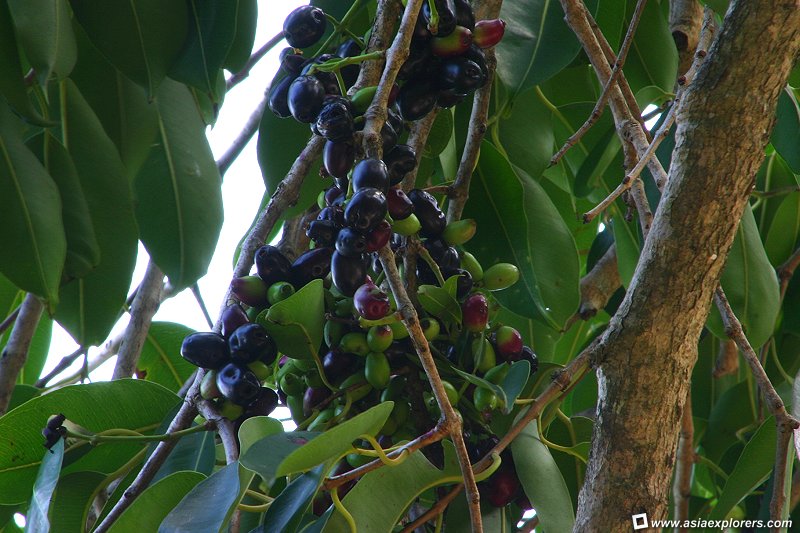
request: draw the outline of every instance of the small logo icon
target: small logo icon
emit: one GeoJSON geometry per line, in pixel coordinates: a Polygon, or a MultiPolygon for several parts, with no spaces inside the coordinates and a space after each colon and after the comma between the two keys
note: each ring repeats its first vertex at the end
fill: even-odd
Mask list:
{"type": "Polygon", "coordinates": [[[632,515],[633,530],[639,530],[644,529],[649,527],[649,525],[646,512],[641,514],[632,515]]]}

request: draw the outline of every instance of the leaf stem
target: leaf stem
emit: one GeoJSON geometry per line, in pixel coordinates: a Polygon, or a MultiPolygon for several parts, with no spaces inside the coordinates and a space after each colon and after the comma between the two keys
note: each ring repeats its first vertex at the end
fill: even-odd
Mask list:
{"type": "Polygon", "coordinates": [[[68,429],[66,435],[71,438],[87,441],[94,446],[106,442],[153,442],[175,440],[187,435],[204,431],[210,431],[216,428],[213,422],[207,421],[206,423],[170,433],[151,435],[144,435],[135,431],[122,428],[117,428],[108,430],[92,435],[75,432],[68,429]]]}

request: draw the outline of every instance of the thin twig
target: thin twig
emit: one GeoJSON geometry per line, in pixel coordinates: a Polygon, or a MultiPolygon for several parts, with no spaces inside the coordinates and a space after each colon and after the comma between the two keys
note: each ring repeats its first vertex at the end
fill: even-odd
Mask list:
{"type": "Polygon", "coordinates": [[[7,411],[14,387],[20,372],[25,365],[32,340],[44,308],[43,302],[33,294],[28,293],[20,306],[18,316],[11,331],[8,341],[0,357],[0,416],[7,411]]]}
{"type": "Polygon", "coordinates": [[[130,321],[126,327],[113,374],[112,379],[119,379],[131,377],[136,370],[136,366],[148,333],[152,319],[160,304],[163,287],[164,274],[152,259],[150,259],[142,282],[131,306],[130,321]]]}
{"type": "Polygon", "coordinates": [[[800,186],[793,185],[789,186],[781,187],[768,191],[752,190],[751,195],[761,199],[775,197],[789,194],[797,192],[800,192],[800,186]]]}
{"type": "Polygon", "coordinates": [[[269,97],[269,85],[265,92],[265,96],[259,103],[255,110],[250,115],[245,125],[226,151],[216,162],[220,175],[224,176],[258,130],[263,113],[266,108],[269,97]]]}
{"type": "Polygon", "coordinates": [[[456,484],[446,495],[441,498],[423,514],[418,517],[412,522],[404,527],[401,533],[411,533],[424,524],[443,513],[449,504],[462,492],[464,485],[462,484],[456,484]]]}
{"type": "MultiPolygon", "coordinates": [[[[691,487],[693,465],[695,461],[694,446],[694,428],[692,415],[691,394],[691,388],[689,388],[683,411],[676,458],[677,464],[675,471],[675,480],[673,484],[674,519],[682,522],[689,518],[689,502],[691,487]]],[[[689,528],[677,527],[676,532],[686,532],[689,528]]]]}
{"type": "Polygon", "coordinates": [[[632,15],[631,21],[621,47],[610,76],[606,82],[595,106],[586,122],[574,133],[570,136],[562,147],[551,159],[550,166],[557,164],[571,147],[578,143],[585,134],[599,119],[603,112],[608,101],[611,87],[616,83],[626,59],[647,0],[638,0],[637,4],[632,15]]]}
{"type": "Polygon", "coordinates": [[[776,269],[778,277],[780,281],[780,300],[783,301],[790,281],[795,271],[800,265],[800,248],[798,248],[787,260],[776,269]]]}
{"type": "Polygon", "coordinates": [[[35,386],[38,388],[44,388],[51,379],[69,367],[80,357],[86,355],[86,347],[81,346],[72,353],[63,357],[55,367],[47,374],[36,381],[35,386]]]}
{"type": "Polygon", "coordinates": [[[14,323],[18,316],[20,311],[21,305],[18,305],[3,321],[0,325],[0,336],[14,323]]]}
{"type": "Polygon", "coordinates": [[[207,323],[209,328],[213,328],[213,321],[209,313],[206,305],[200,291],[199,285],[196,281],[191,287],[191,291],[196,300],[207,323]]]}
{"type": "Polygon", "coordinates": [[[283,33],[282,31],[274,36],[255,52],[249,58],[242,69],[236,73],[232,74],[226,81],[226,91],[230,91],[235,86],[249,76],[250,72],[257,63],[274,47],[283,40],[283,33]]]}
{"type": "Polygon", "coordinates": [[[420,164],[430,131],[437,115],[440,110],[437,108],[424,117],[412,123],[408,137],[407,144],[415,151],[417,163],[415,167],[404,177],[400,185],[401,189],[407,192],[416,187],[415,186],[420,164]]]}

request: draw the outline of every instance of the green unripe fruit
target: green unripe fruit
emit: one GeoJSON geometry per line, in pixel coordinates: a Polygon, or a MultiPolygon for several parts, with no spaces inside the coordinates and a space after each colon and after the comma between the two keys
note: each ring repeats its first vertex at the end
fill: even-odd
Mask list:
{"type": "Polygon", "coordinates": [[[305,419],[303,408],[303,395],[294,396],[296,395],[288,395],[287,398],[287,406],[289,409],[292,420],[297,424],[302,423],[305,419]]]}
{"type": "Polygon", "coordinates": [[[325,343],[328,347],[333,347],[338,346],[345,331],[345,327],[342,323],[334,321],[327,321],[324,326],[323,334],[325,343]]]}
{"type": "Polygon", "coordinates": [[[220,410],[220,414],[226,418],[230,420],[234,420],[242,416],[244,412],[244,407],[233,403],[233,402],[226,400],[222,404],[220,410]]]}
{"type": "Polygon", "coordinates": [[[239,278],[235,278],[231,283],[231,289],[234,295],[244,304],[254,307],[264,307],[268,304],[267,295],[267,288],[262,279],[257,276],[244,276],[239,278]]]}
{"type": "Polygon", "coordinates": [[[393,329],[387,325],[382,325],[380,326],[374,326],[369,329],[367,333],[367,344],[369,349],[374,352],[383,352],[389,347],[394,339],[393,329]]]}
{"type": "Polygon", "coordinates": [[[250,322],[256,322],[257,318],[262,311],[263,309],[260,307],[249,307],[245,312],[247,317],[250,322]]]}
{"type": "Polygon", "coordinates": [[[394,220],[392,226],[392,230],[396,233],[403,236],[408,236],[416,234],[421,228],[421,223],[414,213],[402,220],[394,220]]]}
{"type": "Polygon", "coordinates": [[[454,246],[463,244],[467,242],[475,235],[477,228],[477,222],[473,219],[464,219],[452,222],[445,227],[442,237],[447,243],[454,246]]]}
{"type": "Polygon", "coordinates": [[[390,415],[379,432],[379,434],[389,436],[393,435],[397,430],[399,426],[398,422],[394,418],[394,417],[390,415]]]}
{"type": "Polygon", "coordinates": [[[322,209],[326,207],[325,194],[325,190],[322,190],[318,195],[317,200],[317,204],[320,209],[322,209]]]}
{"type": "Polygon", "coordinates": [[[293,286],[287,282],[282,281],[272,284],[269,288],[267,294],[267,298],[270,304],[273,305],[288,298],[289,297],[294,294],[295,290],[293,286]]]}
{"type": "Polygon", "coordinates": [[[305,388],[304,381],[296,374],[290,373],[283,376],[279,383],[281,390],[288,396],[302,395],[305,388]]]}
{"type": "Polygon", "coordinates": [[[200,386],[200,393],[202,398],[208,400],[212,400],[221,396],[221,394],[216,384],[216,371],[210,370],[205,374],[200,386]]]}
{"type": "Polygon", "coordinates": [[[367,339],[365,334],[357,332],[351,332],[344,335],[341,339],[339,345],[342,351],[356,354],[364,356],[370,351],[367,343],[367,339]]]}
{"type": "Polygon", "coordinates": [[[430,318],[425,318],[420,320],[420,325],[423,331],[425,338],[429,341],[433,341],[439,334],[441,330],[440,324],[436,319],[430,318]]]}
{"type": "Polygon", "coordinates": [[[276,377],[277,382],[279,382],[288,374],[296,374],[301,372],[295,365],[295,360],[291,359],[287,359],[283,365],[279,367],[277,372],[276,377]]]}
{"type": "Polygon", "coordinates": [[[306,385],[310,388],[319,388],[324,387],[324,383],[318,371],[314,371],[306,374],[304,378],[306,385]]]}
{"type": "Polygon", "coordinates": [[[247,366],[255,375],[258,380],[262,382],[268,378],[272,375],[272,368],[264,363],[263,361],[258,360],[248,364],[247,366]]]}
{"type": "Polygon", "coordinates": [[[338,317],[352,317],[354,309],[353,308],[353,298],[345,298],[336,302],[334,309],[334,314],[338,317]]]}
{"type": "Polygon", "coordinates": [[[294,365],[297,370],[302,373],[307,372],[311,370],[316,370],[316,362],[312,359],[308,359],[300,360],[294,359],[294,365]]]}
{"type": "Polygon", "coordinates": [[[491,368],[485,373],[484,378],[491,383],[498,385],[502,383],[508,373],[510,366],[504,363],[502,363],[491,368]]]}
{"type": "Polygon", "coordinates": [[[351,98],[351,105],[355,114],[357,115],[365,113],[367,109],[371,104],[375,95],[377,90],[377,86],[368,86],[370,87],[365,87],[357,91],[351,98]]]}
{"type": "Polygon", "coordinates": [[[364,373],[367,380],[375,389],[382,390],[388,386],[390,379],[390,366],[387,358],[383,352],[371,352],[367,354],[364,373]]]}
{"type": "Polygon", "coordinates": [[[482,280],[484,276],[484,272],[482,267],[475,257],[470,252],[462,251],[460,257],[460,262],[461,268],[468,271],[472,277],[473,281],[477,282],[482,280]]]}
{"type": "Polygon", "coordinates": [[[340,388],[347,390],[347,394],[350,398],[351,402],[355,402],[363,398],[371,392],[373,388],[366,380],[364,376],[359,374],[353,374],[341,383],[340,388]]]}
{"type": "Polygon", "coordinates": [[[319,413],[319,414],[314,420],[307,428],[308,431],[321,431],[325,429],[323,426],[335,416],[335,411],[333,407],[328,407],[319,413]]]}
{"type": "Polygon", "coordinates": [[[449,382],[443,380],[442,383],[444,387],[447,397],[451,405],[454,406],[458,403],[459,394],[456,388],[449,382]]]}
{"type": "Polygon", "coordinates": [[[383,391],[381,395],[381,401],[383,402],[400,398],[404,394],[406,385],[407,383],[405,377],[401,376],[392,376],[388,385],[383,391]]]}
{"type": "Polygon", "coordinates": [[[403,426],[409,418],[411,410],[408,402],[404,401],[395,401],[391,416],[394,420],[398,426],[403,426]]]}
{"type": "Polygon", "coordinates": [[[515,265],[508,263],[497,263],[485,271],[483,278],[483,283],[485,288],[491,291],[501,290],[507,288],[516,283],[519,279],[519,270],[515,265]]]}
{"type": "Polygon", "coordinates": [[[494,392],[485,388],[479,387],[474,390],[473,401],[475,407],[478,411],[493,410],[497,408],[498,404],[498,398],[494,392]]]}
{"type": "Polygon", "coordinates": [[[356,453],[351,453],[346,456],[346,460],[349,465],[353,468],[357,468],[366,464],[370,462],[376,458],[356,453]]]}
{"type": "Polygon", "coordinates": [[[473,356],[474,366],[477,371],[484,373],[496,366],[496,355],[494,349],[489,341],[485,338],[479,337],[473,341],[471,348],[473,356]]]}
{"type": "Polygon", "coordinates": [[[409,335],[409,333],[405,326],[401,321],[390,323],[389,326],[393,332],[394,340],[401,340],[407,338],[409,335]]]}

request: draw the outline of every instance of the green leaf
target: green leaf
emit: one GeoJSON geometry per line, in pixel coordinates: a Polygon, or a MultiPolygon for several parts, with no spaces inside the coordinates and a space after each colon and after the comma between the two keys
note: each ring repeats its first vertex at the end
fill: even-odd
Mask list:
{"type": "Polygon", "coordinates": [[[794,173],[800,173],[800,152],[797,148],[800,144],[800,105],[795,94],[790,88],[786,88],[779,96],[776,114],[776,122],[771,137],[771,142],[777,151],[789,165],[794,173]]]}
{"type": "Polygon", "coordinates": [[[739,432],[755,423],[752,406],[750,402],[750,395],[749,384],[743,381],[726,390],[716,401],[708,417],[708,427],[701,441],[707,457],[714,462],[719,462],[727,450],[738,441],[739,432]]]}
{"type": "Polygon", "coordinates": [[[222,68],[236,33],[237,17],[240,1],[230,0],[219,2],[210,2],[191,0],[188,2],[189,14],[188,34],[182,50],[169,71],[171,78],[210,94],[216,93],[215,86],[218,71],[222,68]]]}
{"type": "Polygon", "coordinates": [[[95,472],[76,472],[61,477],[56,488],[51,505],[51,515],[58,518],[51,523],[50,533],[72,533],[84,530],[88,514],[93,504],[97,489],[105,479],[106,475],[95,472]]]}
{"type": "Polygon", "coordinates": [[[571,532],[574,524],[574,511],[571,498],[564,479],[547,447],[539,439],[537,423],[534,421],[526,426],[523,430],[511,443],[511,448],[517,473],[527,496],[533,505],[543,529],[549,533],[571,532]]]}
{"type": "Polygon", "coordinates": [[[617,247],[617,265],[620,277],[623,287],[627,288],[631,280],[639,260],[640,251],[639,236],[636,224],[636,221],[628,222],[620,216],[615,216],[613,222],[613,226],[614,236],[617,247]]]}
{"type": "Polygon", "coordinates": [[[279,476],[306,471],[323,462],[341,455],[352,447],[352,443],[361,435],[366,434],[375,435],[382,427],[390,415],[394,405],[393,401],[388,401],[379,404],[328,430],[289,454],[281,463],[276,473],[279,476]]]}
{"type": "Polygon", "coordinates": [[[177,506],[188,492],[204,480],[206,476],[197,472],[184,471],[174,473],[156,482],[139,495],[132,505],[126,509],[112,525],[109,529],[109,533],[137,533],[143,531],[156,531],[161,523],[173,508],[177,506]]]}
{"type": "Polygon", "coordinates": [[[530,375],[530,363],[527,361],[518,361],[511,364],[510,368],[503,381],[500,385],[504,392],[506,397],[506,405],[504,411],[505,414],[509,414],[514,408],[514,402],[518,397],[524,388],[530,375]]]}
{"type": "MultiPolygon", "coordinates": [[[[25,364],[19,374],[17,380],[17,384],[32,384],[37,381],[45,364],[49,352],[53,320],[44,312],[40,318],[29,349],[25,364]]],[[[0,273],[0,310],[1,320],[9,315],[21,305],[26,295],[25,291],[20,290],[0,273]]],[[[13,328],[9,328],[4,332],[0,334],[0,353],[8,341],[13,328]]],[[[19,398],[31,398],[28,393],[19,398]]],[[[19,387],[15,387],[14,394],[17,394],[19,387]]]]}
{"type": "Polygon", "coordinates": [[[0,109],[0,196],[3,200],[3,208],[0,212],[0,236],[4,249],[15,252],[0,254],[0,270],[18,287],[35,294],[47,300],[51,311],[55,309],[58,302],[58,293],[67,247],[61,215],[62,204],[56,184],[36,157],[24,144],[16,132],[18,122],[7,109],[0,109]]]}
{"type": "MultiPolygon", "coordinates": [[[[385,467],[366,474],[347,495],[343,500],[344,505],[354,518],[357,531],[391,531],[411,503],[422,493],[428,489],[444,483],[451,483],[462,478],[453,446],[450,441],[443,441],[444,453],[444,469],[441,470],[429,462],[420,451],[415,451],[401,464],[390,468],[385,467]],[[376,494],[381,497],[376,501],[376,494]]],[[[327,533],[336,533],[348,530],[347,525],[341,514],[334,511],[323,530],[327,533]]]]}
{"type": "MultiPolygon", "coordinates": [[[[572,31],[564,21],[564,13],[559,3],[552,0],[522,0],[511,2],[504,2],[499,16],[507,22],[504,37],[497,47],[497,74],[508,90],[510,100],[519,93],[535,85],[542,83],[571,63],[578,53],[580,46],[572,31]]],[[[598,1],[591,1],[586,3],[590,12],[596,12],[598,1]]]]}
{"type": "Polygon", "coordinates": [[[44,86],[52,73],[59,79],[69,75],[77,59],[77,50],[74,33],[71,22],[71,16],[67,0],[9,0],[8,5],[12,15],[19,40],[28,60],[35,71],[40,84],[44,86]]]}
{"type": "MultiPolygon", "coordinates": [[[[115,428],[123,428],[142,432],[154,429],[179,400],[173,393],[158,385],[139,380],[126,380],[69,386],[28,401],[0,418],[0,504],[22,503],[28,499],[42,456],[42,429],[51,415],[62,413],[72,422],[94,432],[115,428]]],[[[66,454],[64,464],[65,473],[86,469],[109,473],[117,469],[142,447],[138,444],[120,444],[89,449],[86,444],[75,450],[88,452],[78,458],[66,454]]]]}
{"type": "Polygon", "coordinates": [[[159,533],[193,533],[201,531],[208,532],[216,532],[222,527],[228,509],[235,503],[239,492],[239,477],[238,462],[229,464],[206,479],[195,485],[165,517],[158,528],[159,533]]]}
{"type": "Polygon", "coordinates": [[[11,399],[9,403],[8,411],[9,411],[17,407],[30,400],[39,396],[41,391],[37,388],[31,385],[17,383],[13,390],[11,399]]]}
{"type": "Polygon", "coordinates": [[[50,526],[48,515],[50,501],[56,487],[59,476],[64,455],[64,439],[59,439],[50,450],[45,450],[33,489],[33,496],[26,517],[26,531],[36,532],[49,530],[50,526]]]}
{"type": "Polygon", "coordinates": [[[478,387],[493,391],[497,396],[502,406],[507,407],[509,403],[506,396],[505,390],[499,386],[492,383],[484,379],[464,371],[454,366],[452,370],[466,381],[478,387]]]}
{"type": "MultiPolygon", "coordinates": [[[[297,156],[310,139],[310,132],[308,126],[293,120],[280,119],[270,111],[265,111],[260,122],[257,149],[258,160],[268,197],[275,193],[280,182],[285,178],[297,156]]],[[[319,177],[320,162],[314,162],[302,184],[297,203],[281,214],[281,220],[297,215],[304,211],[315,202],[319,193],[330,184],[330,180],[324,180],[319,177]]]]}
{"type": "Polygon", "coordinates": [[[312,499],[324,476],[324,465],[320,465],[291,481],[288,485],[275,499],[269,507],[264,517],[263,527],[265,531],[296,531],[298,523],[312,499]]]}
{"type": "Polygon", "coordinates": [[[800,233],[800,194],[792,194],[784,198],[777,210],[767,233],[764,247],[771,264],[776,266],[780,265],[789,258],[795,249],[800,233]]]}
{"type": "Polygon", "coordinates": [[[91,215],[95,233],[101,252],[101,262],[89,275],[61,286],[61,302],[54,316],[81,346],[97,345],[105,339],[113,326],[126,299],[137,255],[137,229],[133,214],[133,202],[127,174],[116,149],[92,110],[75,85],[68,79],[61,84],[62,133],[64,142],[76,167],[91,215]]]}
{"type": "Polygon", "coordinates": [[[709,515],[709,520],[715,520],[724,519],[728,514],[738,503],[766,480],[772,470],[774,462],[774,452],[776,437],[776,429],[774,417],[771,417],[764,421],[746,445],[728,479],[716,505],[709,515]]]}
{"type": "MultiPolygon", "coordinates": [[[[645,6],[624,67],[624,73],[635,95],[639,93],[640,89],[649,86],[659,87],[663,92],[672,92],[677,74],[678,59],[677,52],[668,23],[659,4],[654,2],[645,6]]],[[[633,13],[631,8],[628,13],[633,13]]]]}
{"type": "MultiPolygon", "coordinates": [[[[44,120],[39,113],[33,106],[27,92],[24,80],[24,75],[16,40],[11,13],[7,2],[0,2],[0,93],[6,100],[11,108],[21,115],[28,121],[37,125],[51,125],[48,121],[44,120]]],[[[7,113],[4,108],[3,114],[7,113]]]]}
{"type": "Polygon", "coordinates": [[[443,109],[437,115],[431,128],[423,153],[424,157],[432,158],[436,157],[444,151],[453,135],[454,118],[452,110],[448,109],[443,109]]]}
{"type": "Polygon", "coordinates": [[[516,313],[543,321],[559,330],[579,305],[579,262],[574,240],[549,197],[539,184],[521,172],[516,172],[505,158],[488,142],[484,142],[464,216],[477,220],[478,231],[470,243],[471,249],[485,268],[497,262],[513,262],[520,270],[520,281],[509,288],[494,293],[501,304],[516,313]]]}
{"type": "Polygon", "coordinates": [[[244,467],[259,474],[265,482],[270,483],[278,476],[277,472],[283,460],[295,451],[321,434],[316,432],[296,431],[285,433],[274,428],[274,432],[251,444],[247,451],[241,455],[240,462],[244,467]]]}
{"type": "Polygon", "coordinates": [[[537,93],[536,89],[532,88],[519,94],[514,101],[512,113],[498,123],[499,139],[511,162],[534,178],[538,178],[548,166],[553,153],[554,137],[552,112],[542,102],[537,93]],[[533,123],[536,127],[532,128],[533,123]]]}
{"type": "Polygon", "coordinates": [[[245,65],[253,48],[256,31],[256,26],[258,15],[258,9],[257,0],[238,0],[237,4],[236,23],[236,32],[223,66],[231,72],[236,72],[242,69],[245,65]]]}
{"type": "Polygon", "coordinates": [[[286,299],[273,305],[259,315],[257,320],[275,340],[282,354],[295,359],[318,359],[318,350],[323,338],[324,318],[324,290],[322,280],[314,280],[286,299]]]}
{"type": "Polygon", "coordinates": [[[180,356],[180,347],[185,337],[195,331],[181,324],[155,321],[151,325],[137,365],[137,369],[146,371],[145,379],[159,384],[176,392],[181,388],[191,374],[196,370],[195,366],[189,363],[180,356]]]}
{"type": "MultiPolygon", "coordinates": [[[[212,431],[204,431],[181,437],[154,477],[152,482],[156,482],[170,475],[180,471],[194,471],[207,475],[211,475],[215,467],[215,445],[216,433],[212,431]]],[[[164,417],[160,426],[154,432],[161,434],[167,433],[170,425],[181,406],[178,406],[164,417]]],[[[153,453],[157,446],[158,442],[152,442],[148,444],[147,458],[153,453]]],[[[193,422],[191,426],[197,426],[193,422]]]]}
{"type": "Polygon", "coordinates": [[[421,285],[418,289],[418,298],[424,310],[449,324],[460,324],[462,317],[461,307],[457,300],[444,288],[431,285],[421,285]]]}
{"type": "Polygon", "coordinates": [[[284,433],[283,424],[277,419],[264,416],[257,416],[249,418],[243,422],[239,429],[238,434],[240,445],[240,452],[243,457],[252,445],[268,436],[284,433]]]}
{"type": "Polygon", "coordinates": [[[159,134],[148,158],[137,175],[133,185],[138,199],[136,212],[141,238],[151,257],[167,275],[174,286],[179,289],[189,286],[206,273],[217,242],[222,223],[221,179],[206,139],[204,127],[188,90],[176,82],[166,80],[158,91],[156,102],[159,112],[159,134]]]}
{"type": "Polygon", "coordinates": [[[186,3],[180,0],[108,0],[101,2],[86,0],[70,0],[74,14],[96,48],[107,57],[110,62],[129,78],[146,89],[149,96],[153,97],[159,85],[164,79],[170,67],[178,56],[187,34],[188,16],[186,3]]]}
{"type": "MultiPolygon", "coordinates": [[[[751,344],[756,350],[762,346],[772,334],[780,307],[779,288],[777,277],[764,249],[751,209],[747,208],[744,213],[721,277],[721,284],[735,314],[740,321],[751,344]]],[[[706,326],[719,338],[727,339],[719,313],[715,308],[711,310],[706,326]]]]}

